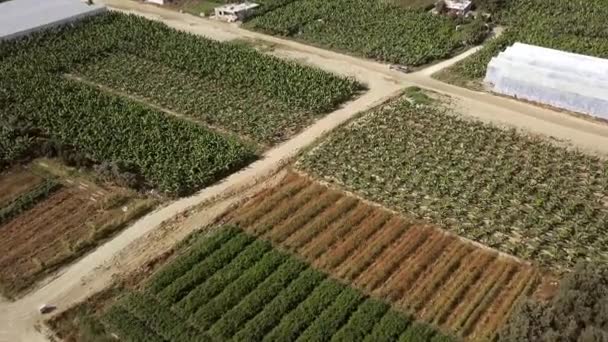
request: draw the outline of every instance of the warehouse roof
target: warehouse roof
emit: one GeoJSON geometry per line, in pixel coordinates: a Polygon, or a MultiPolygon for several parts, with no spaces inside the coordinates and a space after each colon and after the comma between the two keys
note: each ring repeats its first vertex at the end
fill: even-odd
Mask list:
{"type": "Polygon", "coordinates": [[[87,16],[98,14],[105,11],[105,7],[98,5],[89,5],[79,0],[14,0],[6,2],[0,3],[0,40],[17,38],[31,33],[36,31],[55,26],[72,22],[83,18],[87,16]]]}

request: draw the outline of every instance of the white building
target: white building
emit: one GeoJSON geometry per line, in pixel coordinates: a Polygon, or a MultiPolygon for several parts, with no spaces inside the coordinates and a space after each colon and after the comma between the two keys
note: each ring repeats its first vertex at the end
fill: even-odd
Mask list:
{"type": "Polygon", "coordinates": [[[249,2],[243,2],[245,3],[232,4],[228,4],[218,7],[214,9],[215,14],[215,18],[228,21],[229,22],[242,21],[255,13],[255,11],[259,6],[258,4],[249,2]]]}
{"type": "Polygon", "coordinates": [[[524,44],[517,43],[492,59],[488,66],[486,76],[484,81],[491,91],[502,94],[575,112],[587,114],[601,118],[608,119],[608,59],[604,59],[524,44]]]}
{"type": "Polygon", "coordinates": [[[7,40],[21,37],[37,31],[76,21],[86,17],[102,13],[106,10],[104,6],[96,5],[89,5],[80,0],[14,0],[6,2],[0,3],[0,40],[7,40]]]}
{"type": "Polygon", "coordinates": [[[445,0],[445,4],[448,11],[451,12],[455,13],[459,15],[464,15],[469,11],[471,10],[472,6],[472,1],[470,0],[445,0]]]}

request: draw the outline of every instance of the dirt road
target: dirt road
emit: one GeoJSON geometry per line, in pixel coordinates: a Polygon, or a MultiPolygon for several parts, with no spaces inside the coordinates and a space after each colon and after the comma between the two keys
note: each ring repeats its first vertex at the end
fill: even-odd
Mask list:
{"type": "MultiPolygon", "coordinates": [[[[368,86],[370,90],[357,99],[323,118],[292,139],[270,150],[258,161],[214,186],[208,188],[190,197],[180,199],[146,216],[107,243],[64,270],[44,285],[14,303],[0,302],[0,341],[46,341],[45,337],[33,327],[40,318],[36,310],[42,303],[55,303],[65,308],[104,288],[112,279],[113,272],[104,271],[116,256],[131,250],[132,243],[161,227],[162,222],[181,214],[193,207],[212,198],[246,188],[280,169],[284,163],[325,133],[335,128],[360,112],[373,107],[396,95],[405,87],[414,85],[452,96],[455,100],[455,106],[465,115],[518,128],[568,141],[580,148],[598,153],[608,154],[608,126],[598,124],[520,102],[456,87],[431,79],[427,70],[411,74],[403,74],[389,70],[387,65],[340,54],[295,42],[244,30],[235,25],[216,22],[126,0],[104,0],[107,4],[123,11],[133,11],[154,20],[161,20],[171,27],[221,40],[242,39],[263,41],[273,46],[272,54],[285,58],[291,58],[339,74],[354,77],[368,86]]],[[[461,56],[432,67],[432,73],[450,65],[462,58],[461,56]]]]}

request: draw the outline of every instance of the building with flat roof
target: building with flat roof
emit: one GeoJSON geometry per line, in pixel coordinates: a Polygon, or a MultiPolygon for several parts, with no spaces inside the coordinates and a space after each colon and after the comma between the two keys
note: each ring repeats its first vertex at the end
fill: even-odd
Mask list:
{"type": "Polygon", "coordinates": [[[73,22],[92,15],[96,15],[102,13],[107,9],[103,6],[97,5],[90,5],[79,0],[11,0],[11,1],[0,3],[0,40],[6,40],[18,38],[32,33],[41,30],[73,22]]]}
{"type": "Polygon", "coordinates": [[[256,9],[259,7],[259,4],[248,2],[243,3],[227,4],[222,6],[216,7],[214,10],[215,18],[223,20],[230,22],[241,21],[254,14],[256,9]]]}

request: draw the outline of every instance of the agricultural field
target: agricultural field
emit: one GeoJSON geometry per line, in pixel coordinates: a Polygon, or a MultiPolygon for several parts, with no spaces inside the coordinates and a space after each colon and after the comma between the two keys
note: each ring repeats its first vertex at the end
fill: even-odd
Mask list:
{"type": "MultiPolygon", "coordinates": [[[[255,238],[229,225],[209,235],[203,234],[190,238],[185,252],[163,267],[140,286],[118,294],[96,313],[80,315],[72,321],[77,325],[87,320],[98,338],[116,336],[121,340],[138,341],[369,341],[428,341],[445,342],[453,340],[425,325],[413,322],[409,317],[391,309],[388,304],[371,298],[356,290],[340,283],[296,258],[272,248],[270,243],[255,238]]],[[[55,320],[52,324],[62,338],[70,341],[79,339],[78,333],[55,320]]]]}
{"type": "Polygon", "coordinates": [[[174,195],[187,195],[211,184],[255,160],[265,146],[283,141],[357,93],[362,87],[352,80],[338,77],[316,69],[264,55],[242,45],[221,43],[171,29],[162,24],[138,17],[115,13],[108,13],[65,28],[40,33],[23,40],[0,43],[0,130],[0,168],[42,153],[49,144],[72,149],[94,164],[116,164],[143,179],[141,186],[174,195]],[[169,110],[176,111],[178,115],[167,114],[169,110]]]}
{"type": "Polygon", "coordinates": [[[400,1],[396,4],[390,1],[372,0],[336,0],[332,1],[314,0],[291,1],[285,5],[258,15],[246,23],[245,27],[270,34],[288,37],[323,47],[383,61],[413,66],[419,66],[449,57],[470,46],[481,42],[489,32],[482,20],[468,20],[460,21],[444,16],[438,16],[427,12],[418,2],[412,3],[413,7],[406,6],[409,1],[400,1]]]}
{"type": "Polygon", "coordinates": [[[516,42],[520,42],[545,47],[604,58],[608,58],[608,33],[605,29],[605,19],[608,13],[605,1],[601,0],[592,0],[581,2],[574,2],[567,0],[530,1],[524,0],[504,1],[504,7],[494,15],[498,23],[507,28],[502,36],[489,42],[481,51],[445,70],[435,76],[440,79],[458,85],[479,88],[486,72],[487,65],[494,56],[516,42]]]}
{"type": "Polygon", "coordinates": [[[223,219],[228,223],[237,225],[246,231],[304,259],[319,269],[375,298],[391,303],[396,309],[462,337],[472,340],[491,338],[507,319],[519,299],[531,293],[540,281],[541,275],[536,268],[473,245],[432,226],[416,222],[322,185],[306,177],[293,172],[285,177],[278,187],[261,192],[223,219]]]}
{"type": "Polygon", "coordinates": [[[605,161],[547,141],[540,137],[527,136],[513,129],[504,129],[459,117],[441,104],[423,106],[410,104],[404,97],[374,109],[333,134],[298,161],[297,168],[401,212],[407,216],[432,222],[459,235],[516,256],[551,268],[558,273],[568,270],[580,260],[608,262],[608,175],[608,165],[605,161]]]}
{"type": "Polygon", "coordinates": [[[62,178],[49,173],[42,172],[40,167],[33,164],[27,167],[17,166],[0,174],[0,255],[0,291],[4,296],[13,297],[29,287],[45,276],[78,257],[153,208],[158,201],[145,198],[130,190],[111,186],[100,186],[83,179],[70,177],[62,178]]]}

